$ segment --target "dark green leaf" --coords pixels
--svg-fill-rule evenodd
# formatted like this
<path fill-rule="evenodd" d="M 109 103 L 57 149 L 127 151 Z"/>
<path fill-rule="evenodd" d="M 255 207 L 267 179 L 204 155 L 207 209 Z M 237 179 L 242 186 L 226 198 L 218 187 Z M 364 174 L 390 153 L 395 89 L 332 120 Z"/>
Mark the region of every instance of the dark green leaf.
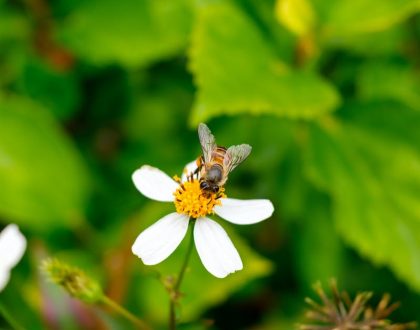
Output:
<path fill-rule="evenodd" d="M 373 61 L 367 63 L 361 70 L 358 81 L 358 90 L 361 98 L 368 100 L 394 100 L 414 109 L 420 111 L 420 77 L 414 72 L 413 68 L 406 64 L 392 63 Z"/>
<path fill-rule="evenodd" d="M 23 92 L 41 103 L 55 115 L 58 119 L 68 119 L 73 115 L 77 108 L 80 98 L 79 87 L 76 78 L 70 73 L 61 72 L 48 66 L 46 63 L 42 63 L 34 59 L 30 59 L 26 64 L 23 70 L 20 83 Z"/>
<path fill-rule="evenodd" d="M 110 0 L 96 0 L 82 3 L 80 7 L 71 14 L 61 28 L 60 35 L 64 44 L 72 49 L 77 55 L 90 62 L 98 64 L 118 63 L 129 66 L 137 66 L 142 65 L 178 54 L 185 47 L 190 30 L 192 10 L 189 0 L 156 1 L 146 0 L 128 0 L 121 2 Z"/>
<path fill-rule="evenodd" d="M 392 124 L 388 125 L 388 130 L 368 130 L 365 125 L 359 127 L 356 123 L 327 121 L 320 127 L 314 126 L 310 128 L 307 165 L 308 174 L 315 183 L 332 194 L 333 200 L 334 217 L 339 231 L 346 241 L 375 263 L 387 265 L 401 278 L 417 290 L 420 290 L 420 224 L 418 220 L 420 216 L 420 155 L 418 145 L 403 139 L 395 139 Z"/>
<path fill-rule="evenodd" d="M 2 186 L 0 193 L 0 215 L 8 222 L 15 222 L 29 228 L 45 230 L 55 226 L 76 226 L 83 218 L 84 208 L 89 192 L 87 173 L 82 160 L 75 148 L 59 128 L 50 114 L 42 107 L 26 99 L 16 96 L 0 98 L 0 179 Z"/>

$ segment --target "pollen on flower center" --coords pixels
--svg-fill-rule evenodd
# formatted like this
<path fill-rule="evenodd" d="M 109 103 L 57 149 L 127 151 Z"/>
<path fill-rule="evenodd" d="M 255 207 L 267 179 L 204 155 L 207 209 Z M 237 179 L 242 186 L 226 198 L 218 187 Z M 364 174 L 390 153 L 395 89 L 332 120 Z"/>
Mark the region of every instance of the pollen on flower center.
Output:
<path fill-rule="evenodd" d="M 213 210 L 214 206 L 221 205 L 221 200 L 219 199 L 227 196 L 223 193 L 225 189 L 221 188 L 218 193 L 211 193 L 203 192 L 200 188 L 200 184 L 198 180 L 193 180 L 182 183 L 181 182 L 179 187 L 174 194 L 175 198 L 174 201 L 177 213 L 186 214 L 193 218 L 198 218 L 210 214 L 214 213 Z"/>

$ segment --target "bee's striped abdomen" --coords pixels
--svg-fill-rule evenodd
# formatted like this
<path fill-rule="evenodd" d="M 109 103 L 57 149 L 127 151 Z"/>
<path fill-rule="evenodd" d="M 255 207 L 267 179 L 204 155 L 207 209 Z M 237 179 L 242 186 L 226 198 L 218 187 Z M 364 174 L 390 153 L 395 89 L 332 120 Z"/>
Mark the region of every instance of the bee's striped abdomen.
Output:
<path fill-rule="evenodd" d="M 212 156 L 212 163 L 216 163 L 222 166 L 223 166 L 223 163 L 227 148 L 219 146 L 213 151 Z"/>

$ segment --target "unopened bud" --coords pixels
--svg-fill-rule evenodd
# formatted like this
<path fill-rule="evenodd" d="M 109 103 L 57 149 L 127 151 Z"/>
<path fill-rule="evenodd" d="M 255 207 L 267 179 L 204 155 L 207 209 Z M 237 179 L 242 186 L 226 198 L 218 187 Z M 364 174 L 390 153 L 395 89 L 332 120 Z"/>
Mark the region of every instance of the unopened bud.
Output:
<path fill-rule="evenodd" d="M 42 262 L 41 268 L 47 276 L 50 281 L 62 287 L 73 297 L 91 304 L 99 302 L 103 296 L 103 292 L 98 283 L 87 276 L 81 269 L 64 263 L 56 259 L 47 259 Z"/>

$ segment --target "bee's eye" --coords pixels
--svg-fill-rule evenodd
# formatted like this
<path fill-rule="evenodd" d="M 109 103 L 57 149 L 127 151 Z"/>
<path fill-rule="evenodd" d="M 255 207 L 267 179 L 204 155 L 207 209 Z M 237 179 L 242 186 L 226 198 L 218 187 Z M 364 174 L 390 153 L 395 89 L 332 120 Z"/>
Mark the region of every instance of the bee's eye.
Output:
<path fill-rule="evenodd" d="M 200 183 L 200 188 L 203 189 L 209 188 L 208 187 L 207 182 L 203 181 Z"/>
<path fill-rule="evenodd" d="M 214 186 L 212 190 L 213 190 L 214 193 L 217 193 L 219 190 L 219 186 Z"/>

